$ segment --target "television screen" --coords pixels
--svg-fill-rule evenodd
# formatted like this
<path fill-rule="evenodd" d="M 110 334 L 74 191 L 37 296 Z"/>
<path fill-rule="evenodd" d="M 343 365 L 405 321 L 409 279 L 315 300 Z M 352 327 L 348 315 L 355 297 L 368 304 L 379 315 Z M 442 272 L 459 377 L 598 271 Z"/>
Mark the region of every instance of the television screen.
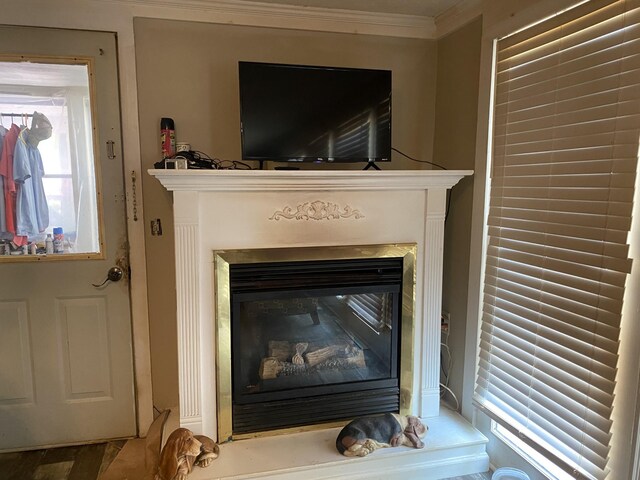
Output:
<path fill-rule="evenodd" d="M 239 62 L 239 74 L 242 150 L 243 159 L 308 162 L 347 162 L 364 161 L 368 162 L 389 161 L 391 157 L 391 71 L 380 70 L 272 64 L 251 62 Z"/>

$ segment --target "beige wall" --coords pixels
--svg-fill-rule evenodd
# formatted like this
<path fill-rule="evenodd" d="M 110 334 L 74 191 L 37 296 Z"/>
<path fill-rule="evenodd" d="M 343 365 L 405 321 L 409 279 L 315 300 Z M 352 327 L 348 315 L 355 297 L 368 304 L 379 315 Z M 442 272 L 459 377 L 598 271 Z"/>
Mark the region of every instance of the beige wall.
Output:
<path fill-rule="evenodd" d="M 192 148 L 222 159 L 241 159 L 237 67 L 238 60 L 392 69 L 393 145 L 411 156 L 426 160 L 432 160 L 436 71 L 436 41 L 288 30 L 148 19 L 134 19 L 138 89 L 142 171 L 150 168 L 160 158 L 159 121 L 164 115 L 175 119 L 177 141 L 190 143 Z M 155 407 L 161 408 L 176 405 L 178 400 L 177 373 L 175 276 L 171 196 L 153 177 L 143 174 L 144 193 L 153 390 Z M 394 154 L 392 162 L 381 166 L 385 169 L 418 169 L 427 167 Z M 162 220 L 163 236 L 150 236 L 149 221 L 158 218 Z M 310 168 L 338 168 L 333 165 L 309 165 Z M 363 164 L 351 164 L 343 168 L 360 169 Z M 233 204 L 218 207 L 234 209 Z"/>
<path fill-rule="evenodd" d="M 481 38 L 482 34 L 482 21 L 480 17 L 460 29 L 437 41 L 438 63 L 436 98 L 436 120 L 434 143 L 434 161 L 448 169 L 474 170 Z M 450 313 L 450 327 L 449 344 L 452 361 L 449 386 L 461 402 L 463 391 L 463 371 L 465 352 L 465 338 L 467 315 L 466 303 L 469 272 L 469 256 L 474 177 L 466 177 L 450 191 L 451 199 L 445 227 L 443 278 L 443 310 Z M 444 399 L 455 407 L 455 401 L 448 393 Z M 446 352 L 442 360 L 446 364 L 448 360 Z"/>

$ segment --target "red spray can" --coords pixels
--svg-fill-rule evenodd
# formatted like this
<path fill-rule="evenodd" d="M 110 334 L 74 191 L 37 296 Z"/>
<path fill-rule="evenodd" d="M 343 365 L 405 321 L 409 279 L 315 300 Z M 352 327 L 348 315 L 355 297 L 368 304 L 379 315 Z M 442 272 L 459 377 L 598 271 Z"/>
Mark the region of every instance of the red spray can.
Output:
<path fill-rule="evenodd" d="M 172 118 L 162 117 L 160 124 L 161 140 L 162 158 L 164 159 L 172 156 L 176 153 L 175 132 L 174 122 Z"/>

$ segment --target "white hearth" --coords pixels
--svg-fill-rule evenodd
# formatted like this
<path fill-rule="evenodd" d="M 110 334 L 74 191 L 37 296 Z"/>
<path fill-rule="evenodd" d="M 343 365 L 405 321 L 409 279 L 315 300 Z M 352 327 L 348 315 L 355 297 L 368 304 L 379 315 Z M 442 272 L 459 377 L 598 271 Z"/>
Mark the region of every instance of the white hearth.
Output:
<path fill-rule="evenodd" d="M 473 171 L 323 171 L 149 170 L 173 194 L 174 204 L 180 403 L 180 425 L 215 438 L 217 430 L 215 349 L 214 252 L 218 250 L 349 245 L 417 244 L 414 312 L 413 377 L 411 413 L 444 425 L 450 420 L 465 423 L 456 415 L 440 416 L 439 372 L 440 368 L 440 320 L 443 240 L 447 190 Z M 488 467 L 482 436 L 472 441 L 481 448 L 471 455 L 475 460 L 456 472 L 482 471 Z M 279 478 L 276 473 L 293 467 L 284 461 L 283 465 L 273 467 L 270 475 L 253 471 L 251 478 Z M 309 478 L 329 478 L 331 468 L 325 474 L 319 473 Z M 413 459 L 424 467 L 426 459 L 413 455 Z M 243 440 L 224 446 L 230 447 L 257 440 Z M 274 438 L 258 440 L 265 442 L 283 442 Z"/>

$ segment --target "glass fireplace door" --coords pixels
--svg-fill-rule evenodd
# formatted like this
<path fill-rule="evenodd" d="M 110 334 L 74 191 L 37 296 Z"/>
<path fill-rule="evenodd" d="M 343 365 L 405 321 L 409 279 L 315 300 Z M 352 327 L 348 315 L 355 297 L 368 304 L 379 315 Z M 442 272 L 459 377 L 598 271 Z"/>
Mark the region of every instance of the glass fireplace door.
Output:
<path fill-rule="evenodd" d="M 232 293 L 231 297 L 233 412 L 234 433 L 245 433 L 348 418 L 369 413 L 395 412 L 399 411 L 399 330 L 401 278 L 402 268 L 392 259 L 369 261 L 370 265 L 348 261 L 326 265 L 279 265 L 275 272 L 269 266 L 263 271 L 235 275 L 231 272 Z"/>

